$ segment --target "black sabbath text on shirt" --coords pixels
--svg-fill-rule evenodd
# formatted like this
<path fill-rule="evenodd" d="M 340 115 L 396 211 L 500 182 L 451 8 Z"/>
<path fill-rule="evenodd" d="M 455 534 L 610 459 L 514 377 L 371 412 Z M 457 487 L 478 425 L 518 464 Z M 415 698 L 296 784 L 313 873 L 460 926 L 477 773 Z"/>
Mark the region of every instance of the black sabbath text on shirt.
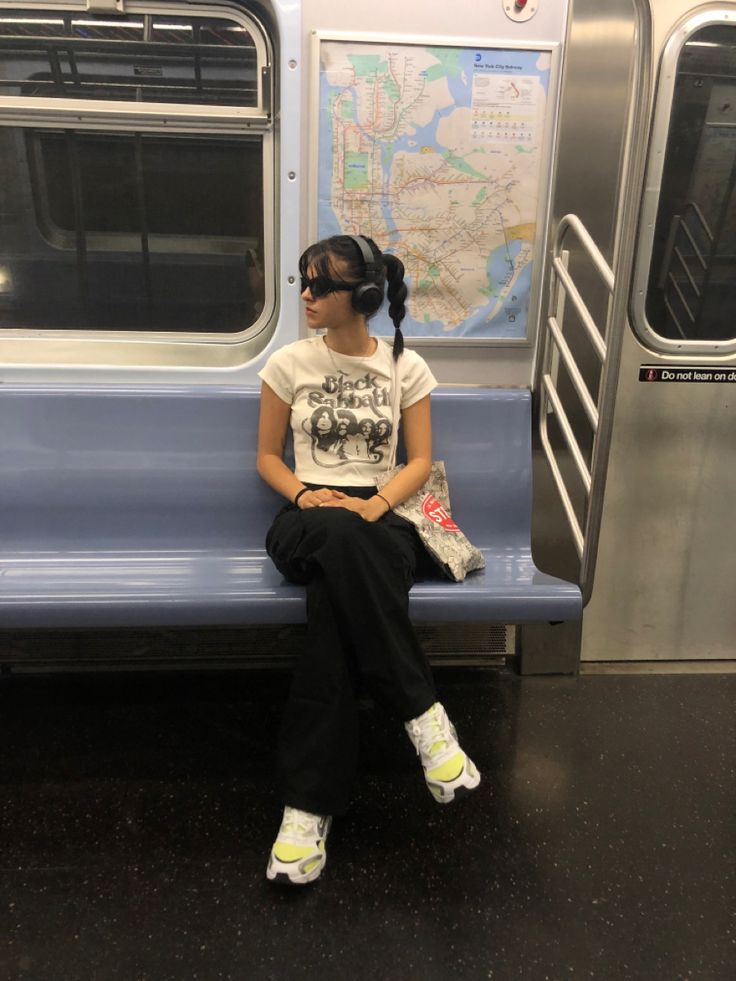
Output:
<path fill-rule="evenodd" d="M 321 387 L 325 394 L 319 391 L 311 391 L 308 397 L 308 404 L 313 407 L 325 405 L 335 408 L 357 408 L 361 407 L 377 409 L 378 407 L 390 405 L 390 395 L 388 387 L 380 387 L 377 377 L 369 372 L 354 382 L 350 380 L 345 373 L 341 372 L 339 377 L 332 375 L 325 376 L 325 380 Z"/>

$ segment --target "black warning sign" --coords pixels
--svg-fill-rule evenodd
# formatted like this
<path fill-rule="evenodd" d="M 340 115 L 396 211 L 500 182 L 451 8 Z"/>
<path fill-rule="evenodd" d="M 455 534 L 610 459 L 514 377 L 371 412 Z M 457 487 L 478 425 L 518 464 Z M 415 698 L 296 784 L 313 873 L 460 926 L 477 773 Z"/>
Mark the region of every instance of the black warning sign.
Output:
<path fill-rule="evenodd" d="M 641 365 L 639 371 L 639 382 L 646 382 L 711 383 L 736 383 L 736 366 L 724 365 L 711 366 L 707 365 L 688 366 L 684 365 Z"/>

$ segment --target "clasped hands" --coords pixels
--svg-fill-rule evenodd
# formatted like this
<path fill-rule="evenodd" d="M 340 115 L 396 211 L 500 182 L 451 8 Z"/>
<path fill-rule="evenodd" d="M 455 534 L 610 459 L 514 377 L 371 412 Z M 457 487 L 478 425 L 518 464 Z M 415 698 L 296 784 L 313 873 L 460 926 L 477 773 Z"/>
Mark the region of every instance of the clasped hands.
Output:
<path fill-rule="evenodd" d="M 350 496 L 342 492 L 326 488 L 321 488 L 317 490 L 308 490 L 300 496 L 297 506 L 301 509 L 319 508 L 341 508 L 355 512 L 366 521 L 375 522 L 389 510 L 387 502 L 380 497 L 374 496 L 366 500 L 360 497 Z"/>

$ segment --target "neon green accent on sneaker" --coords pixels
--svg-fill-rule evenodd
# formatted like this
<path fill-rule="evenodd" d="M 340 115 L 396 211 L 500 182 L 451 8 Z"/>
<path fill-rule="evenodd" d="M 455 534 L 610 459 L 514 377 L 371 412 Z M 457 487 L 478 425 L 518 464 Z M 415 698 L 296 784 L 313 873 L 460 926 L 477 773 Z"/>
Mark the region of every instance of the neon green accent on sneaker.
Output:
<path fill-rule="evenodd" d="M 465 764 L 465 752 L 459 751 L 450 759 L 437 768 L 426 771 L 427 778 L 434 780 L 448 781 L 455 780 L 461 773 Z"/>
<path fill-rule="evenodd" d="M 331 826 L 331 818 L 302 811 L 287 806 L 284 810 L 284 814 L 277 838 L 272 848 L 266 873 L 269 880 L 289 883 L 295 885 L 304 885 L 314 881 L 319 877 L 326 862 L 325 840 Z"/>
<path fill-rule="evenodd" d="M 295 862 L 313 854 L 314 850 L 314 846 L 298 846 L 277 841 L 274 846 L 273 853 L 278 860 L 284 862 Z"/>

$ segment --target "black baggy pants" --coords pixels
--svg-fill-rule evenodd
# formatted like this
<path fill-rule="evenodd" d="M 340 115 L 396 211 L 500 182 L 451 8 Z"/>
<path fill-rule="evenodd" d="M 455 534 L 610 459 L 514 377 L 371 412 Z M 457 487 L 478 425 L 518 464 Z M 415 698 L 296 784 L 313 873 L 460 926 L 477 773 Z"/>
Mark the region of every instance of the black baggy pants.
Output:
<path fill-rule="evenodd" d="M 266 548 L 277 568 L 290 581 L 307 586 L 307 642 L 296 667 L 279 738 L 279 765 L 284 805 L 324 815 L 346 812 L 358 758 L 358 727 L 357 692 L 359 684 L 403 722 L 422 714 L 437 700 L 429 663 L 420 646 L 408 614 L 408 596 L 419 562 L 423 567 L 427 556 L 412 525 L 390 511 L 374 524 L 343 508 L 300 508 L 289 504 L 277 515 L 267 537 Z M 338 488 L 353 496 L 370 497 L 375 488 Z"/>

